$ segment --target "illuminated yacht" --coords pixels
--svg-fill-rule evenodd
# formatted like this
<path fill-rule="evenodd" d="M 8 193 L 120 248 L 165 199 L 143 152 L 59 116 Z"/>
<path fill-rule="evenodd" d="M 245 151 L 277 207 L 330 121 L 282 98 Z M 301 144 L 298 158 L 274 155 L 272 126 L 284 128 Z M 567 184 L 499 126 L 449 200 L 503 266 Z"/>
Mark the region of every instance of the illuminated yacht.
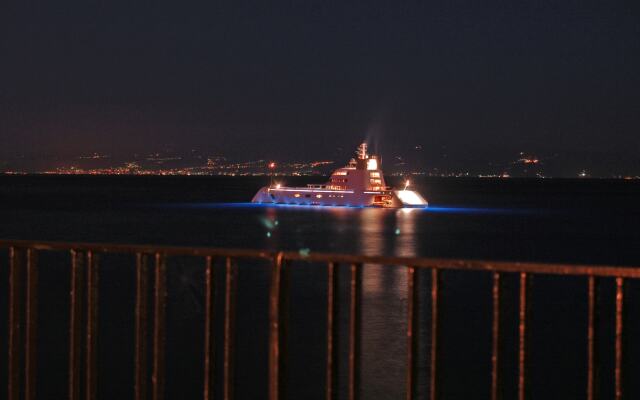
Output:
<path fill-rule="evenodd" d="M 390 208 L 411 207 L 427 207 L 427 201 L 416 191 L 408 190 L 408 181 L 403 189 L 396 189 L 386 186 L 382 170 L 380 168 L 380 158 L 375 155 L 368 155 L 366 143 L 362 143 L 357 150 L 357 158 L 351 159 L 347 166 L 338 169 L 333 172 L 328 183 L 322 184 L 311 184 L 304 187 L 288 187 L 278 184 L 262 187 L 253 198 L 251 202 L 258 203 L 302 205 L 335 206 L 384 207 Z"/>

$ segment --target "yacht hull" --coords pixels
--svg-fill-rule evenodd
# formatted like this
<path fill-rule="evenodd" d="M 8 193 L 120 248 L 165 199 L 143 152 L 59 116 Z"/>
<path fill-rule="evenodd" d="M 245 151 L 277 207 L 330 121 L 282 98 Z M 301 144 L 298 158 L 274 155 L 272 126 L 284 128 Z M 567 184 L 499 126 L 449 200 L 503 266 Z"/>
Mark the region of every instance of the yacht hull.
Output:
<path fill-rule="evenodd" d="M 302 187 L 271 187 L 265 186 L 258 191 L 251 201 L 254 203 L 300 205 L 315 206 L 371 207 L 390 208 L 402 208 L 406 207 L 425 208 L 429 203 L 416 192 L 408 190 L 378 191 L 337 190 L 317 189 Z"/>

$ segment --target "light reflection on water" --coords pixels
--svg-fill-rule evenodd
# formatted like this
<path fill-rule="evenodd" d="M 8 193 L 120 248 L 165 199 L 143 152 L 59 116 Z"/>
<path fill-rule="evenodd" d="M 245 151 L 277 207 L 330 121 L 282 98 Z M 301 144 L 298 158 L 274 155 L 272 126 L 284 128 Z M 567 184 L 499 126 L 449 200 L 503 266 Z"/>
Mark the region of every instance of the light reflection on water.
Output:
<path fill-rule="evenodd" d="M 265 239 L 273 249 L 284 248 L 292 233 L 296 233 L 301 244 L 312 251 L 330 245 L 321 243 L 321 237 L 340 244 L 339 251 L 373 256 L 390 255 L 410 257 L 418 255 L 416 231 L 419 219 L 427 217 L 423 211 L 414 209 L 394 210 L 366 208 L 318 208 L 301 211 L 296 208 L 266 207 L 261 217 L 261 225 L 271 231 L 273 235 Z M 361 398 L 396 399 L 404 396 L 406 344 L 406 268 L 402 266 L 391 266 L 364 264 L 362 274 L 361 343 Z M 341 333 L 347 332 L 347 316 L 342 320 Z M 347 382 L 346 369 L 340 370 L 341 382 Z M 347 266 L 343 265 L 342 279 L 348 279 Z M 341 358 L 346 359 L 346 347 L 342 346 Z M 301 223 L 300 212 L 308 222 L 308 226 Z M 348 310 L 348 303 L 342 303 L 342 310 Z M 342 286 L 345 296 L 349 286 Z M 342 297 L 346 302 L 349 297 Z M 326 231 L 321 227 L 329 227 Z"/>
<path fill-rule="evenodd" d="M 361 344 L 362 386 L 362 398 L 391 399 L 401 398 L 404 394 L 404 385 L 406 338 L 404 334 L 406 327 L 406 268 L 367 264 L 363 266 L 362 286 L 362 340 Z M 361 254 L 372 256 L 384 254 L 392 254 L 409 257 L 416 254 L 416 246 L 414 234 L 415 221 L 421 210 L 402 209 L 398 210 L 363 209 L 358 211 L 359 217 L 359 234 L 357 240 Z M 393 235 L 386 234 L 391 228 Z"/>

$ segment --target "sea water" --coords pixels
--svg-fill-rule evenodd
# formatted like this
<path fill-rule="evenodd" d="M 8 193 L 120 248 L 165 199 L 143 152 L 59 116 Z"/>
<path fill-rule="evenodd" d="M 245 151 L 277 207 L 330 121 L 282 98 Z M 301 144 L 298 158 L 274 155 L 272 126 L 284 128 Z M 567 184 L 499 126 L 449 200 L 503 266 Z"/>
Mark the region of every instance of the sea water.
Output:
<path fill-rule="evenodd" d="M 258 188 L 268 183 L 268 178 L 230 177 L 146 177 L 0 176 L 0 238 L 60 241 L 183 245 L 379 255 L 624 265 L 640 265 L 640 182 L 616 180 L 556 180 L 412 178 L 413 186 L 430 201 L 427 209 L 388 210 L 384 209 L 254 205 L 248 202 Z M 586 385 L 586 280 L 581 278 L 550 278 L 536 275 L 531 282 L 531 303 L 529 378 L 533 398 L 583 398 Z M 441 286 L 440 391 L 444 398 L 488 398 L 490 383 L 491 276 L 485 273 L 443 272 Z M 403 396 L 406 347 L 406 270 L 365 264 L 363 275 L 362 341 L 362 398 L 393 399 Z M 203 266 L 198 260 L 179 258 L 168 261 L 167 398 L 196 398 L 202 386 Z M 135 274 L 131 257 L 105 255 L 101 261 L 99 363 L 102 373 L 98 388 L 103 398 L 131 397 L 133 384 L 133 311 Z M 324 382 L 326 311 L 326 271 L 323 265 L 296 265 L 292 272 L 289 344 L 288 390 L 290 398 L 321 398 Z M 266 328 L 269 269 L 267 264 L 241 263 L 239 268 L 236 349 L 236 398 L 265 398 L 267 380 Z M 66 384 L 69 271 L 67 255 L 41 254 L 40 277 L 38 390 L 49 397 L 65 396 Z M 517 276 L 504 275 L 502 373 L 504 397 L 514 397 L 517 368 Z M 613 282 L 600 281 L 599 347 L 601 364 L 600 389 L 606 398 L 612 389 Z M 420 273 L 419 394 L 428 391 L 429 275 Z M 631 282 L 626 290 L 627 338 L 638 337 L 638 288 Z M 347 270 L 340 269 L 339 322 L 343 336 L 347 325 Z M 629 377 L 639 370 L 640 348 L 632 339 L 625 342 Z M 346 387 L 346 339 L 340 341 L 339 386 L 344 395 Z M 279 178 L 284 184 L 297 185 L 321 182 L 324 178 Z M 0 260 L 2 293 L 7 293 L 6 251 Z M 0 312 L 0 339 L 6 343 L 6 312 Z M 630 378 L 625 381 L 627 395 L 639 394 L 637 384 Z M 218 328 L 218 376 L 220 380 L 221 332 Z M 2 296 L 0 310 L 7 310 L 6 296 Z"/>

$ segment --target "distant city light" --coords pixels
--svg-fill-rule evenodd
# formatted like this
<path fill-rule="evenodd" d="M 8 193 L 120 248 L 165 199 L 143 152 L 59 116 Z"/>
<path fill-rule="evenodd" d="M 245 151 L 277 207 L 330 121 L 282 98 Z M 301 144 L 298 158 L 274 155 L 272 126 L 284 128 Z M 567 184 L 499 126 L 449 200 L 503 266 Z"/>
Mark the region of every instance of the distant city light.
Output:
<path fill-rule="evenodd" d="M 327 167 L 336 163 L 332 161 L 319 159 L 304 161 L 274 161 L 266 159 L 256 159 L 232 161 L 223 155 L 217 154 L 194 157 L 190 155 L 182 155 L 171 152 L 147 152 L 143 154 L 131 154 L 129 158 L 119 158 L 112 155 L 92 152 L 71 156 L 60 165 L 44 167 L 39 170 L 13 165 L 16 161 L 0 159 L 0 175 L 23 174 L 27 173 L 65 175 L 126 175 L 191 176 L 252 176 L 271 177 L 271 188 L 276 189 L 276 181 L 285 176 L 325 176 L 329 171 Z M 459 178 L 469 177 L 492 178 L 508 178 L 513 177 L 548 178 L 565 176 L 554 174 L 553 170 L 542 171 L 542 166 L 554 165 L 545 158 L 525 152 L 509 160 L 494 160 L 482 169 L 449 169 L 420 165 L 410 166 L 400 155 L 393 158 L 402 162 L 397 162 L 387 175 L 399 178 L 401 191 L 403 184 L 407 184 L 406 178 L 410 177 L 415 182 L 415 177 L 436 177 Z M 639 173 L 603 172 L 590 171 L 586 166 L 582 166 L 569 175 L 573 177 L 587 178 L 640 179 Z M 379 159 L 372 158 L 363 161 L 370 178 L 377 179 L 380 175 L 379 169 L 371 170 L 380 167 Z M 333 174 L 337 177 L 346 176 L 353 168 L 340 168 Z M 411 182 L 404 189 L 411 187 Z M 285 188 L 284 182 L 280 188 Z"/>

